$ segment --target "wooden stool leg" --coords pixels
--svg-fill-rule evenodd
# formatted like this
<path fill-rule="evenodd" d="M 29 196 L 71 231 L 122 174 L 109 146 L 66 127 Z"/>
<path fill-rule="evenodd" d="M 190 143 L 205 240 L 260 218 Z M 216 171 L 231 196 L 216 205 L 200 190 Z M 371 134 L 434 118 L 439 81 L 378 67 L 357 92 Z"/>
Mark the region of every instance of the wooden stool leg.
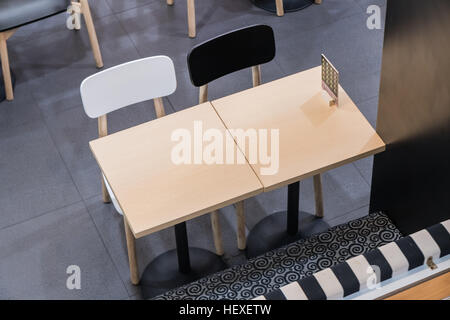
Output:
<path fill-rule="evenodd" d="M 188 33 L 190 38 L 195 38 L 196 36 L 196 26 L 195 7 L 195 1 L 193 0 L 187 0 L 187 4 L 188 24 Z"/>
<path fill-rule="evenodd" d="M 283 0 L 276 0 L 276 6 L 277 16 L 282 16 L 284 15 L 284 11 Z"/>
<path fill-rule="evenodd" d="M 167 5 L 172 6 L 174 4 L 174 0 L 167 0 Z"/>
<path fill-rule="evenodd" d="M 14 97 L 11 77 L 10 70 L 9 60 L 7 48 L 7 41 L 6 43 L 7 38 L 5 34 L 6 33 L 0 33 L 0 53 L 2 68 L 3 77 L 5 89 L 6 99 L 10 101 L 14 99 Z"/>
<path fill-rule="evenodd" d="M 166 115 L 164 106 L 162 98 L 155 98 L 154 101 L 154 105 L 157 118 L 160 118 Z"/>
<path fill-rule="evenodd" d="M 129 226 L 125 217 L 124 215 L 124 225 L 126 238 L 128 255 L 129 261 L 130 272 L 130 276 L 132 284 L 137 285 L 139 282 L 139 272 L 137 262 L 136 253 L 135 242 L 135 238 Z"/>
<path fill-rule="evenodd" d="M 315 210 L 315 215 L 318 217 L 322 218 L 324 215 L 323 196 L 321 178 L 320 174 L 313 176 L 314 182 L 315 202 L 316 209 Z"/>
<path fill-rule="evenodd" d="M 237 221 L 237 241 L 239 250 L 244 250 L 246 247 L 246 230 L 245 219 L 244 201 L 239 202 L 235 204 L 236 209 Z"/>
<path fill-rule="evenodd" d="M 96 33 L 94 25 L 92 18 L 91 12 L 89 7 L 88 0 L 80 0 L 81 6 L 81 11 L 84 17 L 89 37 L 95 60 L 97 68 L 102 68 L 103 66 L 103 62 L 101 53 Z"/>
<path fill-rule="evenodd" d="M 219 219 L 219 213 L 217 210 L 211 213 L 211 222 L 213 231 L 214 241 L 215 246 L 217 255 L 221 256 L 222 255 L 224 254 L 221 231 Z"/>

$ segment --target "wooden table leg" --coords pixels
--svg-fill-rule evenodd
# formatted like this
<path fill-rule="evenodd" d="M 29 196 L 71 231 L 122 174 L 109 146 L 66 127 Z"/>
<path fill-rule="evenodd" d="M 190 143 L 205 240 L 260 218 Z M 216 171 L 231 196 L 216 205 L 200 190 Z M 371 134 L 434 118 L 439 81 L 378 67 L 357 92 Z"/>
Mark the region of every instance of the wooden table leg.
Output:
<path fill-rule="evenodd" d="M 214 242 L 216 250 L 216 254 L 220 256 L 224 254 L 223 244 L 222 239 L 220 224 L 219 219 L 219 213 L 217 210 L 211 213 L 211 221 L 213 232 Z"/>
<path fill-rule="evenodd" d="M 135 238 L 129 226 L 125 217 L 124 215 L 124 225 L 127 244 L 128 257 L 129 261 L 130 272 L 130 276 L 132 284 L 137 285 L 139 282 L 139 273 L 136 254 L 135 242 Z"/>

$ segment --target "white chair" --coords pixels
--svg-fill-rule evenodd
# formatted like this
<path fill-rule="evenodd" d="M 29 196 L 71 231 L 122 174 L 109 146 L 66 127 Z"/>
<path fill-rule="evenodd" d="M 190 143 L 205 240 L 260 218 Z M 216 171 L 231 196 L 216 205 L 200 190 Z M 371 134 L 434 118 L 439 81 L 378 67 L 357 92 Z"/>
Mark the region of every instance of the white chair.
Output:
<path fill-rule="evenodd" d="M 171 59 L 166 56 L 155 56 L 129 62 L 116 66 L 95 74 L 87 78 L 81 83 L 80 92 L 85 112 L 91 118 L 98 118 L 98 127 L 99 137 L 103 137 L 108 134 L 107 125 L 107 114 L 111 112 L 133 104 L 153 99 L 157 117 L 159 118 L 165 115 L 164 107 L 162 97 L 172 94 L 176 89 L 177 86 L 174 65 Z M 102 181 L 102 190 L 103 200 L 105 203 L 112 202 L 115 208 L 119 214 L 123 214 L 119 204 L 113 192 L 104 175 Z"/>

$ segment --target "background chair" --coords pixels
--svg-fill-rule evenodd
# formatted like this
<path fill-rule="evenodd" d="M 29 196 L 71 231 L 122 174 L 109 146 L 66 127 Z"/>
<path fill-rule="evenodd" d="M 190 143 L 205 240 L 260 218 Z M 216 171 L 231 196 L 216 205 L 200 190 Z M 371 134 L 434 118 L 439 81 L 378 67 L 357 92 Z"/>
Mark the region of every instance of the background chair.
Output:
<path fill-rule="evenodd" d="M 86 78 L 81 84 L 80 91 L 84 109 L 89 118 L 98 118 L 98 126 L 99 138 L 108 135 L 107 120 L 107 114 L 111 112 L 133 104 L 153 99 L 157 118 L 164 116 L 165 112 L 162 97 L 172 94 L 176 88 L 176 78 L 174 66 L 172 60 L 166 56 L 154 56 L 130 62 L 110 68 Z M 132 283 L 135 284 L 139 283 L 135 250 L 135 239 L 124 216 L 124 221 Z M 103 202 L 112 201 L 116 210 L 121 214 L 123 213 L 104 175 L 101 176 Z"/>
<path fill-rule="evenodd" d="M 199 103 L 207 102 L 208 90 L 208 83 L 236 71 L 251 67 L 252 69 L 253 86 L 257 86 L 261 84 L 260 64 L 270 62 L 275 56 L 275 45 L 274 34 L 272 28 L 266 25 L 255 25 L 227 33 L 200 44 L 193 48 L 189 54 L 187 59 L 190 78 L 194 86 L 199 87 Z M 246 247 L 244 202 L 242 201 L 235 204 L 238 224 L 237 236 L 238 248 L 243 251 Z M 223 247 L 220 227 L 218 215 L 218 211 L 211 212 L 211 220 L 214 236 L 214 240 L 217 254 L 223 255 Z"/>
<path fill-rule="evenodd" d="M 196 21 L 195 4 L 195 0 L 187 0 L 187 5 L 188 27 L 188 34 L 190 38 L 195 38 L 196 36 Z M 272 0 L 276 2 L 276 8 L 278 17 L 279 16 L 283 16 L 284 14 L 283 4 L 283 0 Z M 174 0 L 166 0 L 167 4 L 170 6 L 174 5 Z M 315 0 L 318 1 L 322 1 L 320 0 Z"/>
<path fill-rule="evenodd" d="M 10 71 L 9 60 L 6 41 L 13 35 L 17 28 L 60 13 L 67 11 L 69 5 L 71 5 L 75 12 L 83 14 L 87 29 L 97 68 L 103 67 L 103 62 L 90 10 L 88 0 L 71 1 L 65 0 L 0 0 L 0 53 L 2 68 L 3 78 L 7 100 L 13 100 L 14 97 Z"/>
<path fill-rule="evenodd" d="M 195 0 L 187 0 L 187 6 L 188 26 L 188 34 L 190 38 L 195 38 L 196 36 L 196 26 L 195 5 Z M 174 0 L 166 0 L 167 4 L 170 6 L 174 5 Z"/>

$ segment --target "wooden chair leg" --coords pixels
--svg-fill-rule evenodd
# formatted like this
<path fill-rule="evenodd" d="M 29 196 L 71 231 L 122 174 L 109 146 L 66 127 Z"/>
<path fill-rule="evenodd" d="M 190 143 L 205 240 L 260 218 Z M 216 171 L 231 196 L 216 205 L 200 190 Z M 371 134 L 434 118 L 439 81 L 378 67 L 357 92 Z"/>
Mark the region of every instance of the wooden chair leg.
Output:
<path fill-rule="evenodd" d="M 318 217 L 322 218 L 324 215 L 323 197 L 322 186 L 321 178 L 320 174 L 313 176 L 314 182 L 315 203 L 315 215 Z"/>
<path fill-rule="evenodd" d="M 155 98 L 154 101 L 154 105 L 157 118 L 160 118 L 166 115 L 164 106 L 162 98 Z"/>
<path fill-rule="evenodd" d="M 215 246 L 217 255 L 223 255 L 224 253 L 220 224 L 219 217 L 219 211 L 217 210 L 211 213 L 211 221 Z M 208 91 L 208 86 L 207 84 L 202 86 L 199 89 L 199 104 L 203 103 L 207 101 Z"/>
<path fill-rule="evenodd" d="M 252 67 L 252 73 L 253 87 L 259 86 L 260 85 L 262 81 L 261 80 L 261 72 L 260 65 L 257 65 Z"/>
<path fill-rule="evenodd" d="M 105 136 L 108 134 L 107 121 L 107 115 L 103 115 L 103 116 L 98 117 L 98 133 L 100 138 Z M 102 190 L 102 198 L 104 203 L 110 203 L 111 199 L 107 189 L 105 183 L 103 176 L 102 176 L 101 180 Z"/>
<path fill-rule="evenodd" d="M 322 2 L 322 0 L 315 0 L 315 2 L 314 0 L 315 4 L 321 4 Z"/>
<path fill-rule="evenodd" d="M 217 210 L 211 213 L 211 221 L 213 232 L 214 242 L 216 250 L 216 254 L 220 256 L 224 254 L 221 231 L 219 219 L 219 213 Z"/>
<path fill-rule="evenodd" d="M 167 5 L 172 6 L 174 4 L 174 0 L 167 0 Z"/>
<path fill-rule="evenodd" d="M 235 204 L 237 220 L 237 241 L 239 250 L 244 250 L 246 247 L 246 231 L 245 218 L 244 201 L 241 201 Z"/>
<path fill-rule="evenodd" d="M 101 181 L 102 189 L 102 199 L 104 203 L 109 203 L 111 202 L 111 198 L 105 184 L 105 182 L 102 175 Z"/>
<path fill-rule="evenodd" d="M 6 99 L 10 101 L 14 99 L 13 89 L 10 71 L 9 59 L 8 55 L 7 46 L 7 35 L 4 33 L 0 33 L 0 54 L 2 67 L 2 71 L 5 89 Z"/>
<path fill-rule="evenodd" d="M 196 26 L 195 7 L 195 0 L 187 0 L 187 4 L 188 24 L 188 33 L 190 38 L 195 38 L 196 36 Z"/>
<path fill-rule="evenodd" d="M 103 66 L 103 62 L 101 53 L 96 33 L 88 1 L 89 0 L 80 0 L 81 8 L 81 13 L 83 14 L 87 29 L 90 41 L 91 46 L 93 51 L 94 57 L 96 64 L 97 68 L 102 68 Z"/>
<path fill-rule="evenodd" d="M 199 89 L 199 104 L 204 103 L 207 101 L 208 97 L 208 86 L 207 84 L 202 86 Z"/>
<path fill-rule="evenodd" d="M 130 271 L 130 278 L 133 285 L 137 285 L 139 282 L 139 273 L 136 254 L 135 242 L 135 238 L 129 226 L 125 217 L 124 215 L 124 225 L 126 238 L 128 255 Z"/>
<path fill-rule="evenodd" d="M 276 0 L 276 6 L 277 16 L 283 16 L 284 14 L 284 9 L 283 0 Z"/>

